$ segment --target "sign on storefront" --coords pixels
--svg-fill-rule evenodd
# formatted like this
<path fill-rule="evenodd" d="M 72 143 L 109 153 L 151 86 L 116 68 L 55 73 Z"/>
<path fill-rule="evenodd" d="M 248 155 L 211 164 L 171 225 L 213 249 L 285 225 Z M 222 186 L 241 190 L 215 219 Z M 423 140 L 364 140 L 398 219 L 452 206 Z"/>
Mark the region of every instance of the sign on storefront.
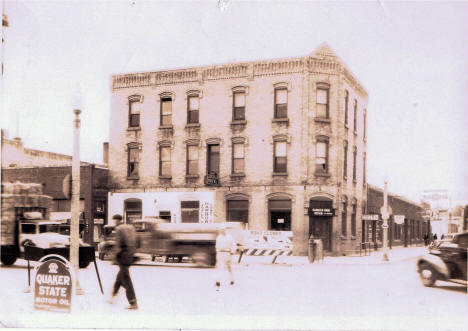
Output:
<path fill-rule="evenodd" d="M 59 259 L 53 258 L 45 261 L 37 268 L 35 278 L 34 301 L 34 308 L 38 310 L 56 311 L 63 312 L 70 312 L 71 308 L 73 283 L 69 264 L 62 263 Z"/>
<path fill-rule="evenodd" d="M 403 224 L 405 219 L 405 215 L 394 215 L 394 222 L 397 224 Z"/>
<path fill-rule="evenodd" d="M 312 207 L 310 208 L 309 209 L 309 215 L 312 216 L 323 216 L 327 217 L 330 216 L 334 216 L 334 209 L 332 208 L 316 208 Z"/>

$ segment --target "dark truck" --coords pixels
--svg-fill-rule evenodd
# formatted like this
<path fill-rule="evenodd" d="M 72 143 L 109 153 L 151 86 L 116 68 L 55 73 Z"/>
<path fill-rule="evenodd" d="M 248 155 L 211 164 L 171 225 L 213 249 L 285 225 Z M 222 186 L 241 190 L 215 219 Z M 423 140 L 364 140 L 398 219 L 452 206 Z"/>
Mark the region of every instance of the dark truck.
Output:
<path fill-rule="evenodd" d="M 435 245 L 429 248 L 427 253 L 419 258 L 417 262 L 417 268 L 423 285 L 428 287 L 433 286 L 437 280 L 446 281 L 461 284 L 467 286 L 467 261 L 468 239 L 468 230 L 454 235 L 450 240 L 442 240 Z"/>
<path fill-rule="evenodd" d="M 133 221 L 132 224 L 135 228 L 138 236 L 139 247 L 137 250 L 137 255 L 141 254 L 148 255 L 154 260 L 158 257 L 163 259 L 164 262 L 181 262 L 184 260 L 188 260 L 194 263 L 198 266 L 205 266 L 212 267 L 216 265 L 216 238 L 221 227 L 225 227 L 229 229 L 238 229 L 242 225 L 238 222 L 222 223 L 168 223 L 164 220 L 150 219 L 152 220 L 143 220 Z M 113 227 L 107 226 L 104 231 L 108 233 L 99 246 L 99 258 L 104 259 L 106 255 L 111 255 L 114 246 Z"/>
<path fill-rule="evenodd" d="M 11 265 L 15 263 L 18 258 L 24 258 L 30 260 L 38 260 L 45 255 L 52 254 L 58 254 L 68 259 L 69 257 L 69 248 L 70 236 L 66 235 L 64 229 L 67 225 L 56 222 L 49 221 L 50 212 L 50 208 L 52 204 L 52 198 L 42 194 L 42 185 L 34 183 L 17 183 L 6 183 L 2 184 L 1 203 L 1 217 L 0 221 L 1 233 L 0 262 L 5 265 Z M 79 264 L 81 268 L 87 267 L 90 262 L 94 260 L 94 247 L 81 242 L 79 250 Z"/>

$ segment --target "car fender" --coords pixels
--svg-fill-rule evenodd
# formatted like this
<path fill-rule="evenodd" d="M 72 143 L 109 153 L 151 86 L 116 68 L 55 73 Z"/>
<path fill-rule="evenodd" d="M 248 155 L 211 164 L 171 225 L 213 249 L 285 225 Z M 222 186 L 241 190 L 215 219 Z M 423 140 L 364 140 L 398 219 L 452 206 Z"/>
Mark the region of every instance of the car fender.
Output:
<path fill-rule="evenodd" d="M 436 255 L 428 253 L 420 257 L 417 264 L 418 265 L 418 269 L 419 271 L 419 266 L 422 262 L 426 263 L 432 267 L 438 272 L 447 278 L 450 278 L 450 275 L 449 270 L 446 264 L 443 260 L 443 259 Z"/>

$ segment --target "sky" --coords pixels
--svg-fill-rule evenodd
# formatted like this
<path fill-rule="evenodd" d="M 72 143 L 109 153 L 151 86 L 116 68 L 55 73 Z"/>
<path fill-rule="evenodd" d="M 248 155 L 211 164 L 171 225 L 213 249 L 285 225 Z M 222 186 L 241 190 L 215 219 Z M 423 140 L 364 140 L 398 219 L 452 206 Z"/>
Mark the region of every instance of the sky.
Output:
<path fill-rule="evenodd" d="M 10 25 L 4 30 L 5 40 L 3 55 L 5 70 L 2 82 L 1 127 L 8 130 L 9 137 L 21 136 L 25 147 L 73 155 L 73 108 L 79 104 L 82 109 L 80 151 L 82 160 L 102 164 L 102 144 L 109 139 L 109 124 L 111 74 L 152 71 L 235 62 L 304 56 L 311 53 L 324 42 L 328 44 L 368 91 L 367 178 L 369 183 L 382 188 L 386 179 L 390 192 L 420 203 L 424 190 L 447 189 L 453 206 L 468 203 L 468 139 L 466 131 L 468 120 L 468 1 L 447 2 L 343 1 L 252 1 L 224 0 L 225 6 L 220 6 L 217 1 L 11 1 L 5 0 L 5 9 Z"/>

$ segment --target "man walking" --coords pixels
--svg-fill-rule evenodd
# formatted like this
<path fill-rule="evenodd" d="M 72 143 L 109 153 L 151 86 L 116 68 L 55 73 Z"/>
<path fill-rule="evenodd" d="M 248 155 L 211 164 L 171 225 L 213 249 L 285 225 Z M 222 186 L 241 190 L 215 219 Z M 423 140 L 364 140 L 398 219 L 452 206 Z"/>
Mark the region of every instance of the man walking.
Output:
<path fill-rule="evenodd" d="M 134 289 L 130 275 L 129 270 L 130 265 L 134 262 L 134 254 L 137 247 L 137 238 L 135 230 L 133 226 L 127 224 L 123 224 L 122 217 L 121 215 L 114 215 L 113 218 L 116 222 L 116 237 L 114 262 L 120 267 L 114 283 L 110 303 L 113 303 L 113 300 L 118 293 L 120 288 L 121 287 L 125 288 L 127 299 L 130 305 L 126 309 L 138 309 L 138 307 Z"/>
<path fill-rule="evenodd" d="M 227 232 L 225 227 L 223 226 L 220 231 L 216 239 L 216 282 L 215 284 L 218 291 L 222 282 L 226 281 L 229 275 L 230 286 L 234 284 L 234 279 L 232 269 L 232 255 L 236 250 L 236 244 L 232 236 Z"/>

